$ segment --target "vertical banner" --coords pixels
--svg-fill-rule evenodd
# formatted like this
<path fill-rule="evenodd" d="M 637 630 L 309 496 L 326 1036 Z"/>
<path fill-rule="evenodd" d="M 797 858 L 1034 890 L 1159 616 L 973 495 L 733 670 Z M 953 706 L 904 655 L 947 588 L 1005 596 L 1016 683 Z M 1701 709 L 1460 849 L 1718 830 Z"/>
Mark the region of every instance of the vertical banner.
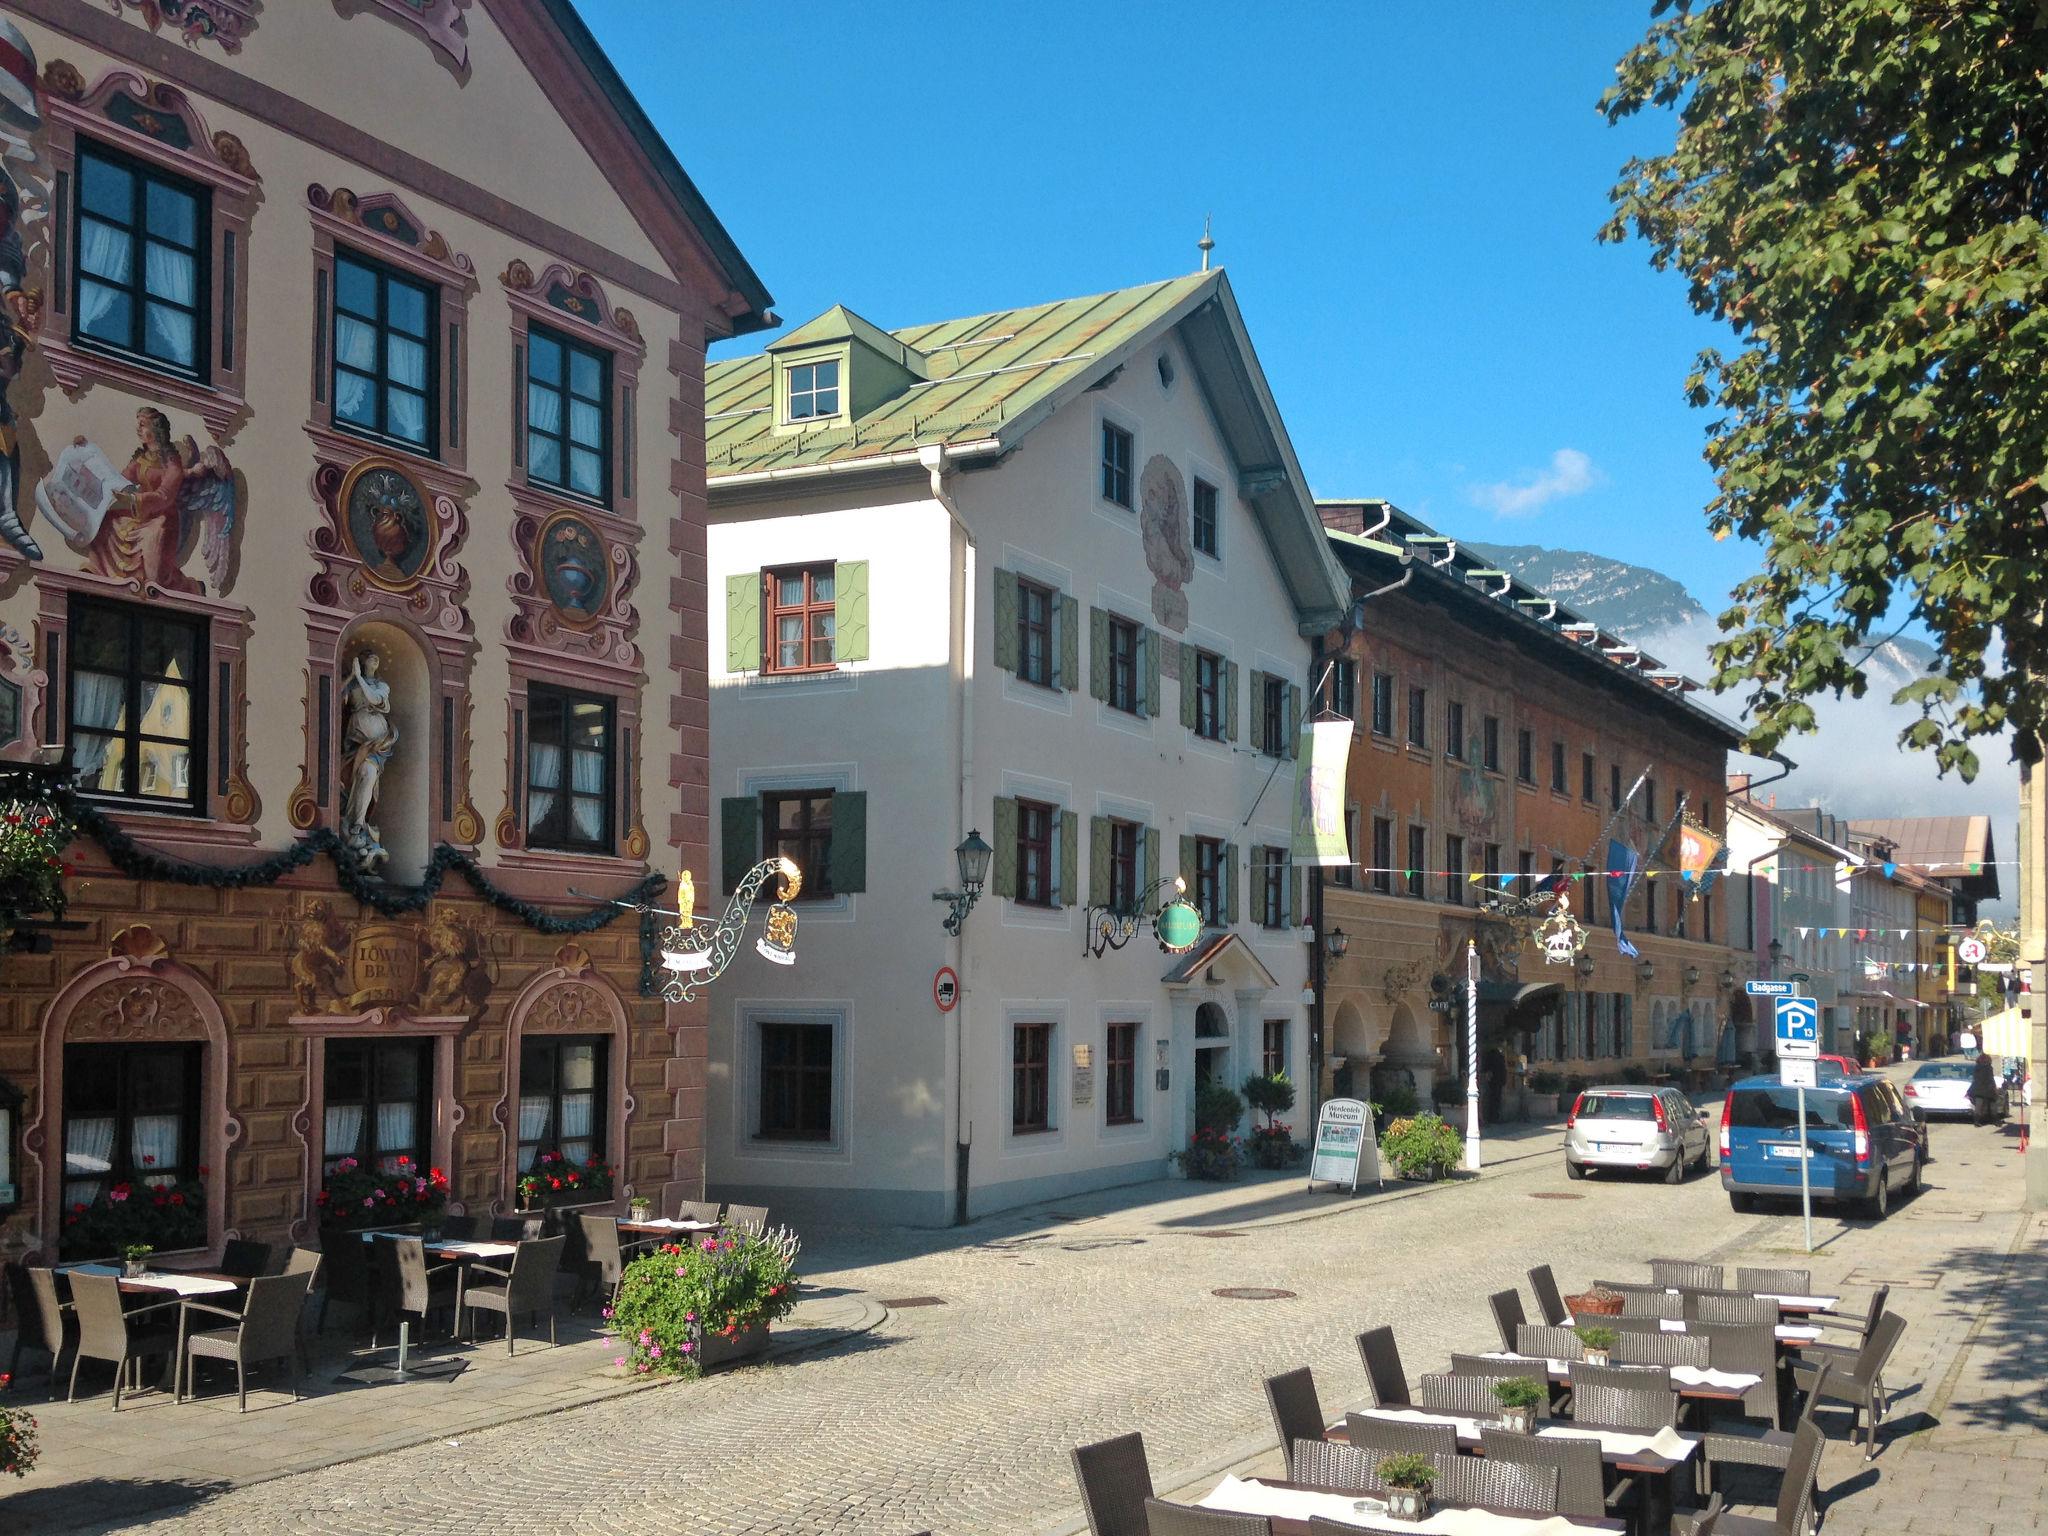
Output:
<path fill-rule="evenodd" d="M 1626 937 L 1624 926 L 1624 910 L 1635 883 L 1641 857 L 1634 849 L 1618 839 L 1611 839 L 1608 845 L 1605 877 L 1609 899 L 1612 926 L 1620 953 L 1629 958 L 1636 958 L 1640 952 Z"/>
<path fill-rule="evenodd" d="M 1297 749 L 1291 857 L 1294 867 L 1346 867 L 1352 862 L 1345 826 L 1345 796 L 1347 765 L 1353 727 L 1349 720 L 1306 722 L 1302 727 Z"/>

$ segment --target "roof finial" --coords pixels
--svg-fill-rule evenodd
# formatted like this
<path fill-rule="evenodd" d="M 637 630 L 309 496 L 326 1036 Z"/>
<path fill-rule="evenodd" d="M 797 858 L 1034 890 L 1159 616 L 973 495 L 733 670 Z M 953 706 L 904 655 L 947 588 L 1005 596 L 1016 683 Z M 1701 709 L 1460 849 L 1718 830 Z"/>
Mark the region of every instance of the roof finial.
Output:
<path fill-rule="evenodd" d="M 1211 217 L 1205 214 L 1204 233 L 1198 245 L 1201 255 L 1201 271 L 1206 272 L 1210 269 L 1210 255 L 1216 244 L 1210 233 Z"/>

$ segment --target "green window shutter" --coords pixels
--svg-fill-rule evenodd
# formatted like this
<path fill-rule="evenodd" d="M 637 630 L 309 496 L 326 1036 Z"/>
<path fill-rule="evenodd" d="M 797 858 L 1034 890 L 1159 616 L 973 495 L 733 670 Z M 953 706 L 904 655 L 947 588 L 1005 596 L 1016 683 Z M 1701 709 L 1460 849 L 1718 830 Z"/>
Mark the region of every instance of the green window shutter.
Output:
<path fill-rule="evenodd" d="M 1149 718 L 1157 718 L 1160 712 L 1161 682 L 1160 658 L 1164 639 L 1155 631 L 1148 629 L 1141 632 L 1140 643 L 1143 654 L 1144 678 L 1144 713 Z"/>
<path fill-rule="evenodd" d="M 1251 736 L 1254 744 L 1262 750 L 1264 745 L 1265 707 L 1263 684 L 1265 674 L 1254 669 L 1250 674 L 1250 706 Z"/>
<path fill-rule="evenodd" d="M 839 662 L 869 660 L 869 561 L 845 561 L 835 564 L 835 632 L 834 659 Z"/>
<path fill-rule="evenodd" d="M 1078 814 L 1070 810 L 1059 812 L 1059 885 L 1055 895 L 1055 905 L 1064 906 L 1076 904 L 1076 898 L 1079 894 L 1077 873 L 1078 861 Z"/>
<path fill-rule="evenodd" d="M 1237 664 L 1225 661 L 1223 665 L 1225 736 L 1228 741 L 1235 742 L 1239 739 L 1238 669 Z"/>
<path fill-rule="evenodd" d="M 1182 835 L 1179 840 L 1179 870 L 1189 892 L 1193 894 L 1197 889 L 1196 841 L 1192 836 Z"/>
<path fill-rule="evenodd" d="M 1287 755 L 1291 758 L 1298 758 L 1302 714 L 1303 690 L 1299 685 L 1289 683 L 1288 688 L 1288 716 L 1285 735 Z"/>
<path fill-rule="evenodd" d="M 1079 657 L 1080 653 L 1079 608 L 1078 600 L 1072 596 L 1062 595 L 1057 599 L 1059 660 L 1059 673 L 1055 681 L 1057 688 L 1074 692 L 1080 685 Z"/>
<path fill-rule="evenodd" d="M 1182 726 L 1191 730 L 1195 728 L 1197 721 L 1196 674 L 1196 652 L 1193 646 L 1184 642 L 1180 646 L 1180 707 Z"/>
<path fill-rule="evenodd" d="M 1105 610 L 1090 607 L 1090 649 L 1089 692 L 1094 699 L 1106 701 L 1109 690 L 1109 616 Z"/>
<path fill-rule="evenodd" d="M 1235 925 L 1239 918 L 1238 885 L 1239 881 L 1238 858 L 1238 847 L 1234 844 L 1226 844 L 1224 848 L 1224 887 L 1221 904 L 1225 926 Z"/>
<path fill-rule="evenodd" d="M 721 869 L 725 889 L 729 894 L 736 889 L 748 871 L 759 859 L 760 802 L 756 796 L 722 798 L 721 805 Z"/>
<path fill-rule="evenodd" d="M 1160 847 L 1160 834 L 1157 828 L 1147 827 L 1143 829 L 1143 866 L 1140 881 L 1141 895 L 1161 878 L 1159 869 Z"/>
<path fill-rule="evenodd" d="M 830 882 L 834 895 L 857 893 L 865 890 L 867 792 L 837 791 L 832 798 L 832 825 L 829 853 Z"/>
<path fill-rule="evenodd" d="M 994 802 L 994 834 L 993 881 L 994 893 L 999 896 L 1014 898 L 1017 884 L 1017 840 L 1018 808 L 1015 799 L 998 798 Z"/>
<path fill-rule="evenodd" d="M 763 576 L 757 571 L 728 576 L 726 583 L 726 667 L 729 672 L 754 672 L 760 669 L 762 657 L 762 612 Z"/>
<path fill-rule="evenodd" d="M 1018 663 L 1019 588 L 1016 573 L 998 568 L 994 573 L 994 660 L 997 667 L 1015 673 Z"/>
<path fill-rule="evenodd" d="M 1108 907 L 1111 890 L 1111 823 L 1109 818 L 1098 816 L 1090 819 L 1089 848 L 1089 876 L 1090 904 L 1099 907 Z"/>

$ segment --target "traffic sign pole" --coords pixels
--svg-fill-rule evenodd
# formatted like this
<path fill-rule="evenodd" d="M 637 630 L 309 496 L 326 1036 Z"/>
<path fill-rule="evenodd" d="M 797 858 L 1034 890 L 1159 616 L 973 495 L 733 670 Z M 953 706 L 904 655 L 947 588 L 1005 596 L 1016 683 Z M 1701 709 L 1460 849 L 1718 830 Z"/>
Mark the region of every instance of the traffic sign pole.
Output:
<path fill-rule="evenodd" d="M 1774 1000 L 1774 1017 L 1777 1051 L 1781 1059 L 1811 1061 L 1818 1056 L 1819 1017 L 1817 1003 L 1808 996 L 1776 996 Z M 1813 1250 L 1810 1169 L 1810 1150 L 1808 1142 L 1805 1079 L 1802 1075 L 1796 1088 L 1798 1144 L 1801 1178 L 1801 1198 L 1805 1247 L 1809 1255 Z"/>
<path fill-rule="evenodd" d="M 1805 1251 L 1810 1255 L 1814 1247 L 1813 1237 L 1810 1178 L 1810 1159 L 1807 1136 L 1806 1089 L 1802 1086 L 1796 1090 L 1798 1110 L 1798 1133 L 1801 1169 L 1801 1188 Z"/>

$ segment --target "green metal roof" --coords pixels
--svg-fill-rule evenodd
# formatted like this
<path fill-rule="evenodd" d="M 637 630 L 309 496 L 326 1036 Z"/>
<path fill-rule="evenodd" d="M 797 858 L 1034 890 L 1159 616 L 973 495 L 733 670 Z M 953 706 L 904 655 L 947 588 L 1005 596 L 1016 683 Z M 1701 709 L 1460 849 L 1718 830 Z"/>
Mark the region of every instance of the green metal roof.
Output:
<path fill-rule="evenodd" d="M 1050 411 L 1065 386 L 1083 387 L 1101 374 L 1103 359 L 1136 340 L 1221 281 L 1221 269 L 1110 293 L 911 327 L 885 334 L 922 356 L 925 379 L 854 419 L 799 433 L 775 430 L 773 357 L 763 354 L 714 363 L 707 373 L 707 470 L 714 482 L 723 475 L 847 461 L 928 446 L 999 438 L 1008 446 Z M 836 308 L 773 344 L 777 348 L 850 336 L 861 341 L 865 320 Z"/>

